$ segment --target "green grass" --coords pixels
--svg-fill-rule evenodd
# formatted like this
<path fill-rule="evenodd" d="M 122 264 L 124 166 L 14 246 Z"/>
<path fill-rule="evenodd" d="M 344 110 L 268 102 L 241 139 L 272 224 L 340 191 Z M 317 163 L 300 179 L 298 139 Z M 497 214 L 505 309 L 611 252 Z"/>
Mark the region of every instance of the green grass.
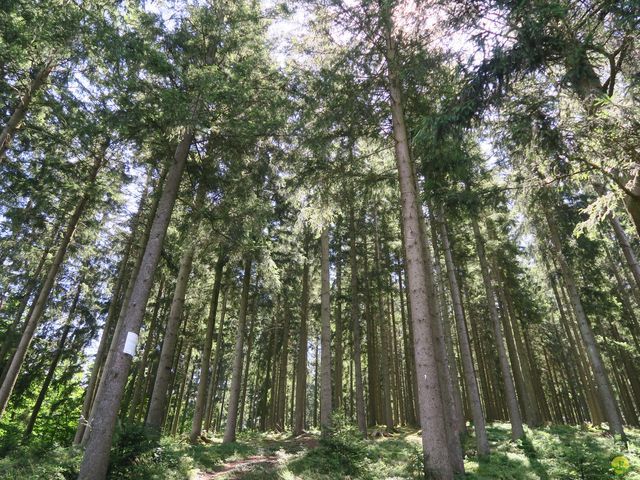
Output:
<path fill-rule="evenodd" d="M 185 480 L 195 478 L 197 471 L 216 471 L 225 463 L 260 454 L 277 459 L 270 465 L 257 465 L 240 474 L 228 473 L 227 479 L 264 480 L 329 480 L 360 479 L 364 480 L 413 479 L 420 478 L 420 438 L 417 431 L 401 430 L 391 437 L 374 440 L 360 440 L 351 426 L 343 426 L 330 441 L 322 441 L 310 448 L 309 444 L 292 439 L 283 434 L 242 433 L 235 444 L 222 445 L 219 437 L 211 439 L 211 443 L 192 446 L 183 438 L 163 438 L 159 443 L 148 440 L 143 430 L 134 427 L 119 434 L 119 439 L 114 449 L 110 479 L 152 479 Z M 465 445 L 465 475 L 460 479 L 501 480 L 640 480 L 640 429 L 628 429 L 629 447 L 626 451 L 602 429 L 567 426 L 553 426 L 526 430 L 526 439 L 516 442 L 510 442 L 509 424 L 496 423 L 490 426 L 488 432 L 492 450 L 491 457 L 480 460 L 475 456 L 474 438 L 468 438 Z M 19 447 L 0 460 L 0 478 L 9 480 L 28 479 L 56 480 L 75 479 L 81 457 L 80 449 L 56 447 L 50 449 Z M 629 460 L 631 467 L 625 474 L 615 474 L 610 461 L 621 453 Z"/>

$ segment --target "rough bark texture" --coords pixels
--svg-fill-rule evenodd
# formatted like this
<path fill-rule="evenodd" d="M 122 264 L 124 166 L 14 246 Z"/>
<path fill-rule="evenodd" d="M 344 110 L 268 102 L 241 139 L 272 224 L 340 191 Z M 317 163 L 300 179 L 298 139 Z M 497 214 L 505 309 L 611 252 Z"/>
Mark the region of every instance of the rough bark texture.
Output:
<path fill-rule="evenodd" d="M 139 272 L 136 278 L 129 303 L 116 339 L 116 348 L 107 360 L 102 381 L 103 387 L 99 389 L 88 426 L 89 434 L 83 459 L 80 470 L 79 480 L 100 480 L 105 478 L 107 472 L 111 442 L 118 412 L 133 357 L 123 351 L 128 332 L 138 335 L 140 329 L 161 252 L 164 239 L 172 214 L 180 183 L 194 134 L 188 130 L 176 150 L 174 160 L 170 168 L 158 206 Z"/>
<path fill-rule="evenodd" d="M 238 326 L 233 357 L 233 362 L 232 377 L 229 392 L 229 402 L 226 425 L 223 439 L 223 443 L 230 443 L 235 442 L 236 436 L 236 430 L 238 415 L 238 410 L 242 380 L 243 352 L 246 321 L 248 305 L 251 276 L 251 270 L 252 262 L 251 258 L 246 258 L 244 261 L 243 286 L 241 295 L 240 310 L 238 318 Z"/>

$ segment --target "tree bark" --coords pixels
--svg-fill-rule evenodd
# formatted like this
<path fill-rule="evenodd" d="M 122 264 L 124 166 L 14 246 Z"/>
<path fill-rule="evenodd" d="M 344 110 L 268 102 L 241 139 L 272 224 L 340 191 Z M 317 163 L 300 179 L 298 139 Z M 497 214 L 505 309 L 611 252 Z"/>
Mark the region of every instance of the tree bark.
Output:
<path fill-rule="evenodd" d="M 490 315 L 492 321 L 495 339 L 503 382 L 509 416 L 512 428 L 512 439 L 516 440 L 524 436 L 524 431 L 513 379 L 505 346 L 502 327 L 496 304 L 496 298 L 492 283 L 488 264 L 484 248 L 484 243 L 480 231 L 476 217 L 472 216 L 472 224 L 475 240 L 476 252 L 479 259 L 485 292 Z"/>
<path fill-rule="evenodd" d="M 139 272 L 136 277 L 131 296 L 115 343 L 116 347 L 107 359 L 102 380 L 102 386 L 96 397 L 88 426 L 90 430 L 82 463 L 80 469 L 79 480 L 103 480 L 107 472 L 111 442 L 117 415 L 122 398 L 133 356 L 123 350 L 128 336 L 134 345 L 140 330 L 146 306 L 151 290 L 154 276 L 160 257 L 165 235 L 170 221 L 182 176 L 194 135 L 190 128 L 183 137 L 176 150 L 174 160 L 170 168 L 158 206 Z"/>
<path fill-rule="evenodd" d="M 440 205 L 437 220 L 444 253 L 450 291 L 451 295 L 461 357 L 466 386 L 468 391 L 476 439 L 477 450 L 479 456 L 487 456 L 490 452 L 486 430 L 486 425 L 480 397 L 465 319 L 463 306 L 446 224 L 444 218 L 444 211 Z"/>
<path fill-rule="evenodd" d="M 572 272 L 562 250 L 562 246 L 558 230 L 549 210 L 543 209 L 550 236 L 550 242 L 559 265 L 561 273 L 568 291 L 570 300 L 587 353 L 595 378 L 600 399 L 611 430 L 615 434 L 626 438 L 622 424 L 622 420 L 618 411 L 615 399 L 598 345 L 583 308 L 578 289 Z"/>
<path fill-rule="evenodd" d="M 640 292 L 640 265 L 634 253 L 629 240 L 619 220 L 614 216 L 610 214 L 609 220 L 613 228 L 615 236 L 627 262 L 628 267 L 632 274 L 635 281 L 635 285 L 631 287 L 637 292 Z"/>
<path fill-rule="evenodd" d="M 146 383 L 146 376 L 144 375 L 149 356 L 152 348 L 155 348 L 155 340 L 160 308 L 164 291 L 164 277 L 162 277 L 159 284 L 150 324 L 148 330 L 145 345 L 142 356 L 139 363 L 139 370 L 134 383 L 131 402 L 129 409 L 129 413 L 128 417 L 131 422 L 135 421 L 139 413 L 141 403 L 143 399 L 143 389 Z"/>
<path fill-rule="evenodd" d="M 201 360 L 199 381 L 196 400 L 192 422 L 192 427 L 190 435 L 190 442 L 195 443 L 201 434 L 203 417 L 205 412 L 207 390 L 209 379 L 209 372 L 213 337 L 215 330 L 215 322 L 224 265 L 226 260 L 222 251 L 218 257 L 215 268 L 215 276 L 211 302 Z"/>
<path fill-rule="evenodd" d="M 355 385 L 355 404 L 356 416 L 358 427 L 363 436 L 367 437 L 367 427 L 365 407 L 364 394 L 361 359 L 361 340 L 360 317 L 358 279 L 357 253 L 356 249 L 357 237 L 354 210 L 351 206 L 349 215 L 350 227 L 350 254 L 351 294 L 351 317 L 353 336 L 353 373 Z"/>
<path fill-rule="evenodd" d="M 195 244 L 198 234 L 201 212 L 206 192 L 206 183 L 202 180 L 199 185 L 190 221 L 191 225 L 188 231 L 186 241 L 188 242 L 180 261 L 180 265 L 171 307 L 164 334 L 162 348 L 149 408 L 145 424 L 150 429 L 159 435 L 166 414 L 167 400 L 167 390 L 171 373 L 171 365 L 175 352 L 175 348 L 183 313 L 187 288 L 192 268 L 195 251 Z"/>
<path fill-rule="evenodd" d="M 240 392 L 242 381 L 243 351 L 246 322 L 251 276 L 252 258 L 246 257 L 244 261 L 243 286 L 241 296 L 240 310 L 238 318 L 238 326 L 236 336 L 236 340 L 233 357 L 233 363 L 232 378 L 230 387 L 227 420 L 223 440 L 223 444 L 235 442 L 236 438 L 236 430 L 238 415 L 238 411 Z"/>
<path fill-rule="evenodd" d="M 331 309 L 330 300 L 330 283 L 329 230 L 326 226 L 322 231 L 321 238 L 321 390 L 320 423 L 322 436 L 326 437 L 330 434 L 332 407 L 331 362 L 331 336 L 330 313 Z"/>
<path fill-rule="evenodd" d="M 308 324 L 309 296 L 309 266 L 308 259 L 305 258 L 302 276 L 302 288 L 300 320 L 299 338 L 297 354 L 295 400 L 295 406 L 293 432 L 294 436 L 302 434 L 304 430 L 306 403 L 307 375 Z M 305 257 L 308 255 L 308 248 L 307 241 L 305 238 Z"/>
<path fill-rule="evenodd" d="M 76 230 L 78 224 L 93 194 L 93 187 L 96 181 L 98 173 L 103 164 L 106 151 L 96 157 L 89 175 L 85 191 L 77 203 L 68 223 L 65 231 L 52 262 L 48 269 L 46 277 L 41 287 L 30 316 L 0 388 L 0 418 L 2 417 L 7 405 L 33 337 L 43 314 L 58 273 L 65 257 L 67 249 Z"/>
<path fill-rule="evenodd" d="M 419 208 L 409 149 L 408 138 L 403 111 L 401 85 L 398 73 L 397 47 L 393 35 L 391 12 L 386 12 L 387 69 L 395 148 L 396 163 L 398 171 L 401 195 L 404 246 L 407 269 L 409 297 L 414 336 L 414 349 L 418 390 L 424 459 L 426 473 L 437 479 L 453 479 L 452 463 L 449 455 L 444 421 L 442 416 L 443 408 L 434 349 L 432 327 L 433 320 L 429 312 L 428 295 L 425 276 L 423 247 L 424 243 L 421 232 L 422 215 Z"/>
<path fill-rule="evenodd" d="M 389 334 L 385 314 L 383 300 L 383 287 L 382 282 L 383 274 L 381 264 L 380 242 L 378 229 L 377 212 L 374 211 L 374 258 L 376 271 L 378 310 L 378 321 L 380 333 L 381 345 L 381 376 L 383 389 L 382 404 L 383 418 L 388 431 L 393 433 L 394 429 L 394 425 L 391 402 L 391 384 L 389 376 L 390 372 L 390 359 Z"/>
<path fill-rule="evenodd" d="M 342 261 L 340 257 L 340 249 L 336 255 L 336 297 L 334 302 L 336 306 L 335 325 L 335 339 L 334 346 L 335 351 L 334 374 L 333 407 L 336 411 L 343 407 L 343 364 L 344 360 L 343 345 L 342 299 Z M 336 233 L 339 231 L 336 227 Z"/>
<path fill-rule="evenodd" d="M 623 200 L 625 206 L 633 223 L 639 238 L 640 236 L 640 166 L 636 166 L 635 170 L 632 174 L 631 180 L 627 183 L 626 187 L 634 196 L 625 193 Z"/>

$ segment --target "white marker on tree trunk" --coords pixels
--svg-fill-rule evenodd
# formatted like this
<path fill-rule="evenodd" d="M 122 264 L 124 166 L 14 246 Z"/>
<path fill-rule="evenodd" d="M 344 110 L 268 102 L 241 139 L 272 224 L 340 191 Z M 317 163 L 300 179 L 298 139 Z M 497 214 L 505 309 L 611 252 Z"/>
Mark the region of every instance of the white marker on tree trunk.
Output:
<path fill-rule="evenodd" d="M 133 332 L 128 332 L 123 350 L 123 352 L 132 356 L 135 356 L 136 349 L 138 341 L 138 335 Z"/>

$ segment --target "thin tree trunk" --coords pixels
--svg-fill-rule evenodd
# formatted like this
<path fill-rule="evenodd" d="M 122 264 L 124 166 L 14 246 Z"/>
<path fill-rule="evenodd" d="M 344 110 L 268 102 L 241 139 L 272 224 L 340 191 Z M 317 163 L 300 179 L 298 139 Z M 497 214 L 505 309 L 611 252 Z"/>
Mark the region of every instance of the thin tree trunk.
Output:
<path fill-rule="evenodd" d="M 240 392 L 242 381 L 243 350 L 248 303 L 251 278 L 251 270 L 252 262 L 251 258 L 246 257 L 244 261 L 243 286 L 241 296 L 240 310 L 238 318 L 238 326 L 236 336 L 236 340 L 233 357 L 233 361 L 232 378 L 230 388 L 227 421 L 223 439 L 223 443 L 231 443 L 236 441 L 236 430 L 238 415 L 238 411 Z"/>
<path fill-rule="evenodd" d="M 215 322 L 224 265 L 226 260 L 222 251 L 218 257 L 215 268 L 215 276 L 212 296 L 202 354 L 200 369 L 199 381 L 190 437 L 190 442 L 195 443 L 201 434 L 203 417 L 205 412 L 206 402 L 206 396 L 209 379 L 209 372 L 213 337 L 215 330 Z"/>
<path fill-rule="evenodd" d="M 151 349 L 155 347 L 155 336 L 159 313 L 162 300 L 162 296 L 164 292 L 164 277 L 162 277 L 159 284 L 150 324 L 147 334 L 147 338 L 142 356 L 139 365 L 140 369 L 135 381 L 133 389 L 131 404 L 129 408 L 129 420 L 133 422 L 137 417 L 143 397 L 143 390 L 146 378 L 144 374 L 150 353 Z"/>
<path fill-rule="evenodd" d="M 496 304 L 496 299 L 490 275 L 489 268 L 484 249 L 484 245 L 476 217 L 473 215 L 471 220 L 475 238 L 476 252 L 480 262 L 482 276 L 489 310 L 493 326 L 495 339 L 503 382 L 505 396 L 512 428 L 512 439 L 516 440 L 522 437 L 524 434 L 523 426 L 511 370 L 509 366 L 509 361 L 505 347 L 501 323 Z"/>
<path fill-rule="evenodd" d="M 289 346 L 289 336 L 290 314 L 288 300 L 285 296 L 282 301 L 284 302 L 284 324 L 282 336 L 282 349 L 279 368 L 280 376 L 278 387 L 278 397 L 276 419 L 275 424 L 276 430 L 283 431 L 285 430 L 285 416 L 287 383 L 288 377 L 287 373 Z"/>
<path fill-rule="evenodd" d="M 423 247 L 425 276 L 431 311 L 434 348 L 438 370 L 438 378 L 440 385 L 447 439 L 449 446 L 449 455 L 454 473 L 464 473 L 464 459 L 461 442 L 464 433 L 461 429 L 462 420 L 458 417 L 463 413 L 457 409 L 454 389 L 458 388 L 453 383 L 454 375 L 451 370 L 452 365 L 449 364 L 445 340 L 443 313 L 440 307 L 440 303 L 437 297 L 438 291 L 434 277 L 434 259 L 431 252 L 431 248 L 425 220 L 421 222 L 422 235 L 425 240 Z"/>
<path fill-rule="evenodd" d="M 342 262 L 338 252 L 336 259 L 336 298 L 334 302 L 336 304 L 335 327 L 335 338 L 334 347 L 335 351 L 334 374 L 333 407 L 336 411 L 343 407 L 343 364 L 344 360 L 343 345 L 342 299 Z"/>
<path fill-rule="evenodd" d="M 184 309 L 186 293 L 195 253 L 195 243 L 198 232 L 202 208 L 206 192 L 206 183 L 201 181 L 197 192 L 190 226 L 186 239 L 188 243 L 182 255 L 170 312 L 165 329 L 159 363 L 150 404 L 145 424 L 153 431 L 159 434 L 166 414 L 167 400 L 167 390 L 171 373 L 171 363 L 174 356 L 176 343 Z"/>
<path fill-rule="evenodd" d="M 46 82 L 51 72 L 55 67 L 57 62 L 54 57 L 50 57 L 40 69 L 30 83 L 28 89 L 24 92 L 7 123 L 0 134 L 0 164 L 4 159 L 12 138 L 22 121 L 28 110 L 34 96 L 39 92 Z"/>
<path fill-rule="evenodd" d="M 307 373 L 308 326 L 309 294 L 309 266 L 308 259 L 305 258 L 302 276 L 302 290 L 300 320 L 299 338 L 297 354 L 296 380 L 295 399 L 295 407 L 293 429 L 293 436 L 302 434 L 304 430 L 304 425 L 306 405 Z M 305 240 L 305 256 L 308 255 L 308 247 Z"/>
<path fill-rule="evenodd" d="M 35 403 L 26 428 L 23 434 L 23 442 L 27 441 L 31 435 L 37 418 L 47 393 L 49 387 L 54 377 L 55 371 L 62 356 L 67 338 L 72 326 L 83 283 L 83 278 L 81 277 L 70 307 L 67 319 L 63 329 L 55 351 L 53 354 L 50 366 Z"/>
<path fill-rule="evenodd" d="M 614 216 L 610 214 L 609 219 L 614 231 L 615 236 L 627 262 L 628 267 L 632 274 L 635 281 L 635 285 L 631 287 L 637 292 L 640 292 L 640 265 L 634 253 L 629 240 L 619 220 Z"/>
<path fill-rule="evenodd" d="M 626 187 L 633 195 L 633 196 L 626 194 L 623 197 L 624 204 L 635 227 L 638 236 L 640 237 L 640 166 L 637 165 L 631 179 L 627 184 Z"/>
<path fill-rule="evenodd" d="M 229 288 L 225 288 L 223 292 L 222 304 L 218 331 L 216 335 L 216 346 L 212 371 L 212 377 L 209 385 L 206 411 L 207 413 L 205 421 L 205 430 L 210 431 L 214 412 L 214 400 L 217 393 L 217 388 L 219 380 L 219 372 L 221 368 L 222 359 L 224 347 L 224 340 L 223 336 L 225 319 L 226 315 Z"/>
<path fill-rule="evenodd" d="M 377 285 L 378 315 L 381 343 L 381 374 L 383 390 L 382 400 L 383 406 L 383 418 L 388 431 L 393 432 L 394 426 L 391 403 L 391 384 L 389 376 L 390 372 L 389 349 L 389 337 L 383 304 L 382 281 L 383 276 L 381 264 L 380 242 L 378 229 L 377 212 L 374 211 L 374 257 L 376 272 Z"/>
<path fill-rule="evenodd" d="M 4 333 L 4 336 L 0 350 L 0 361 L 2 365 L 2 374 L 0 374 L 0 383 L 3 382 L 8 368 L 11 362 L 11 358 L 21 325 L 22 318 L 33 292 L 37 289 L 40 281 L 40 276 L 44 267 L 50 251 L 54 245 L 59 232 L 59 226 L 53 229 L 53 234 L 50 239 L 41 256 L 37 266 L 30 279 L 25 286 L 19 306 L 12 323 Z M 27 316 L 31 315 L 32 309 L 31 307 Z"/>
<path fill-rule="evenodd" d="M 551 244 L 560 267 L 561 273 L 568 291 L 570 299 L 578 325 L 596 381 L 599 396 L 612 432 L 625 438 L 625 434 L 614 396 L 598 345 L 583 308 L 578 289 L 573 274 L 563 253 L 559 233 L 549 211 L 545 208 L 544 212 L 550 235 Z"/>
<path fill-rule="evenodd" d="M 402 334 L 405 365 L 406 391 L 405 399 L 406 403 L 405 409 L 407 416 L 407 423 L 410 425 L 416 425 L 416 410 L 415 406 L 416 396 L 416 389 L 414 388 L 415 380 L 415 369 L 412 364 L 413 352 L 411 347 L 412 341 L 409 331 L 407 319 L 407 314 L 405 311 L 405 297 L 406 293 L 403 287 L 403 272 L 399 266 L 397 271 L 401 314 L 402 328 L 403 336 Z"/>
<path fill-rule="evenodd" d="M 478 456 L 485 456 L 490 454 L 485 421 L 476 376 L 465 319 L 463 306 L 450 244 L 443 208 L 440 206 L 437 220 L 444 253 L 450 291 L 451 295 L 461 357 L 466 386 L 468 391 L 475 433 Z"/>
<path fill-rule="evenodd" d="M 103 151 L 101 155 L 95 158 L 84 192 L 76 205 L 67 225 L 65 232 L 42 285 L 30 316 L 0 388 L 0 418 L 2 417 L 7 405 L 33 337 L 43 314 L 58 273 L 65 257 L 67 249 L 71 241 L 81 217 L 85 211 L 93 192 L 93 186 L 96 181 L 98 173 L 103 163 L 106 151 Z"/>
<path fill-rule="evenodd" d="M 330 283 L 329 230 L 326 226 L 322 231 L 321 238 L 321 392 L 320 423 L 322 436 L 326 437 L 330 434 L 332 407 L 331 362 L 331 331 L 330 316 L 331 312 L 330 297 Z"/>
<path fill-rule="evenodd" d="M 244 363 L 244 372 L 242 376 L 242 386 L 240 395 L 238 419 L 238 427 L 241 432 L 244 427 L 244 416 L 246 399 L 249 380 L 249 369 L 251 365 L 251 359 L 253 351 L 254 341 L 254 335 L 257 312 L 258 292 L 254 294 L 251 307 L 249 327 L 246 335 L 247 339 L 247 347 L 244 355 L 246 359 Z M 256 287 L 259 283 L 258 277 L 256 280 Z"/>
<path fill-rule="evenodd" d="M 356 249 L 357 239 L 354 210 L 351 206 L 349 215 L 350 221 L 350 250 L 351 292 L 351 317 L 353 336 L 353 364 L 355 387 L 355 403 L 356 415 L 358 427 L 363 436 L 367 437 L 367 427 L 364 396 L 361 359 L 361 341 L 360 318 L 358 280 L 357 253 Z"/>
<path fill-rule="evenodd" d="M 315 341 L 314 368 L 313 395 L 313 426 L 315 429 L 318 425 L 318 407 L 319 373 L 319 354 L 320 340 L 318 337 Z"/>
<path fill-rule="evenodd" d="M 100 388 L 95 400 L 88 426 L 90 430 L 78 480 L 101 480 L 105 478 L 107 471 L 112 438 L 117 416 L 130 368 L 146 306 L 151 290 L 154 276 L 160 257 L 165 235 L 170 221 L 182 176 L 194 135 L 192 130 L 188 130 L 176 150 L 174 160 L 169 170 L 149 236 L 140 270 L 136 277 L 130 300 L 120 327 L 113 352 L 107 359 Z"/>

